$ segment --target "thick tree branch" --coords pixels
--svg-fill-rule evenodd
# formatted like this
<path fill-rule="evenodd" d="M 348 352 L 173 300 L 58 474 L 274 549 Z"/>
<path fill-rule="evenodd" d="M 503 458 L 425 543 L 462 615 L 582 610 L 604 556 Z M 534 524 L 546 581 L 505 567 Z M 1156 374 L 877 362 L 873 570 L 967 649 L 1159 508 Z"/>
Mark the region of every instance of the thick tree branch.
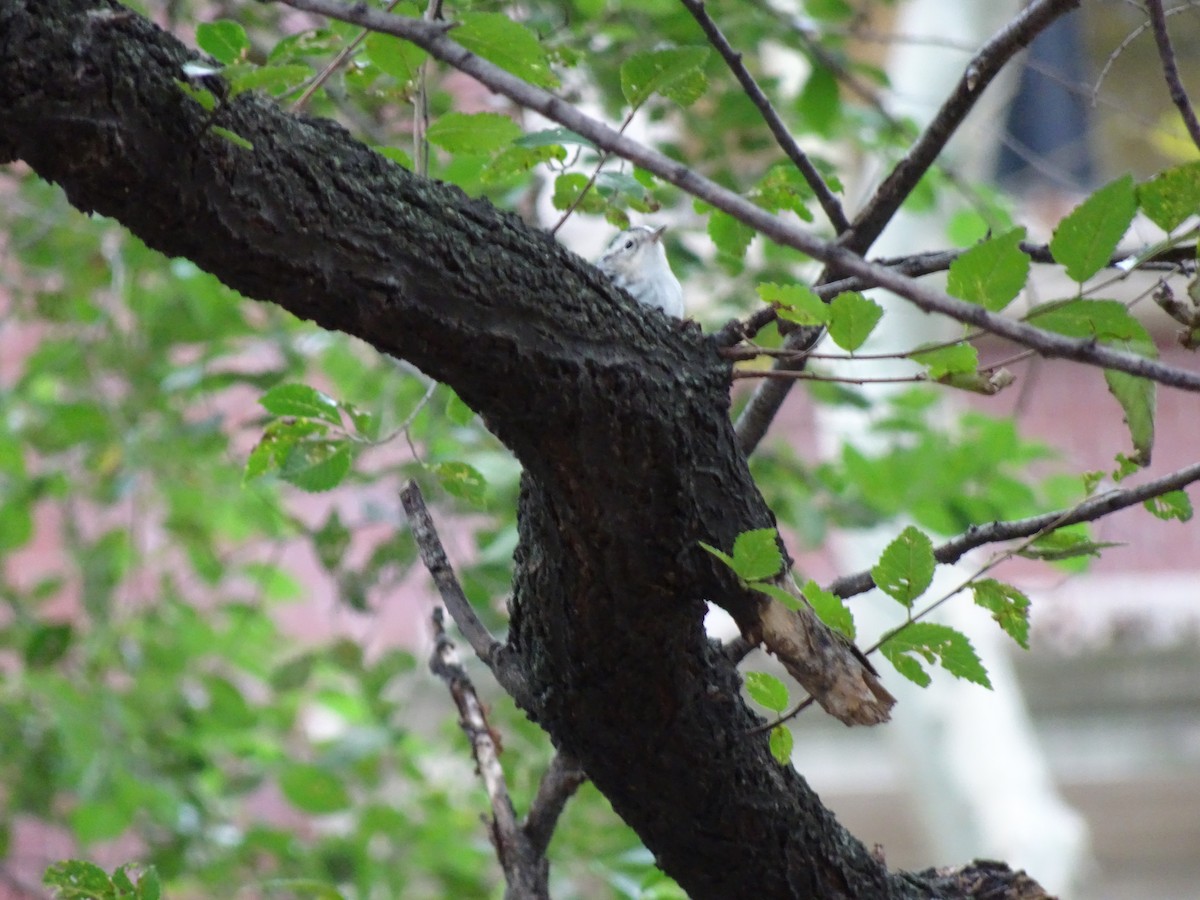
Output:
<path fill-rule="evenodd" d="M 1160 59 L 1164 77 L 1172 101 L 1179 111 L 1182 120 L 1194 144 L 1200 149 L 1200 124 L 1181 79 L 1168 30 L 1163 6 L 1161 0 L 1147 0 L 1146 6 Z"/>
<path fill-rule="evenodd" d="M 0 6 L 0 160 L 22 159 L 44 178 L 59 183 L 75 206 L 113 217 L 161 253 L 188 258 L 247 296 L 278 303 L 296 315 L 357 336 L 452 386 L 524 466 L 509 638 L 503 648 L 528 683 L 525 711 L 571 755 L 692 897 L 724 897 L 747 891 L 757 896 L 919 896 L 921 888 L 891 873 L 839 825 L 795 771 L 774 762 L 765 738 L 748 734 L 758 719 L 742 702 L 737 668 L 704 635 L 705 597 L 727 608 L 747 634 L 759 633 L 772 606 L 701 549 L 698 541 L 728 548 L 743 531 L 774 526 L 729 423 L 729 366 L 703 336 L 639 307 L 591 266 L 515 216 L 393 165 L 331 123 L 289 115 L 258 94 L 227 96 L 219 79 L 204 78 L 218 102 L 212 116 L 177 85 L 194 54 L 116 0 L 13 0 Z M 209 128 L 215 124 L 245 140 L 234 142 Z"/>
<path fill-rule="evenodd" d="M 1051 527 L 1060 527 L 1097 520 L 1112 513 L 1180 489 L 1200 480 L 1200 462 L 1133 488 L 1114 489 L 1084 501 L 1073 508 L 1023 519 L 972 527 L 962 534 L 936 547 L 933 554 L 939 563 L 948 564 L 956 562 L 969 551 L 988 544 L 1029 537 Z M 869 570 L 838 578 L 827 589 L 843 598 L 867 592 L 876 586 Z"/>
<path fill-rule="evenodd" d="M 441 608 L 436 608 L 432 616 L 435 644 L 429 663 L 431 671 L 445 682 L 459 711 L 460 725 L 470 741 L 478 772 L 484 784 L 492 811 L 490 836 L 505 876 L 505 900 L 549 900 L 548 878 L 549 866 L 544 854 L 548 841 L 536 849 L 523 828 L 519 826 L 499 759 L 499 743 L 487 722 L 483 707 L 443 625 Z"/>
<path fill-rule="evenodd" d="M 850 250 L 822 240 L 702 176 L 685 165 L 640 144 L 589 117 L 551 93 L 535 87 L 489 63 L 449 39 L 439 27 L 361 7 L 349 7 L 335 0 L 280 0 L 294 7 L 406 38 L 439 59 L 479 80 L 482 84 L 592 140 L 600 148 L 609 150 L 737 218 L 772 240 L 826 262 L 844 274 L 855 275 L 904 297 L 918 307 L 995 333 L 1047 356 L 1059 357 L 1124 372 L 1190 391 L 1200 391 L 1200 373 L 1177 369 L 1135 355 L 1108 348 L 1090 340 L 1067 338 L 993 314 L 979 307 L 930 288 L 885 267 L 867 261 Z M 1080 0 L 1042 0 L 1029 8 L 1018 21 L 1026 26 L 1015 31 L 1028 39 L 1029 18 L 1047 25 L 1040 17 L 1059 15 Z M 989 67 L 998 63 L 990 56 L 985 59 Z M 1007 37 L 1014 28 L 1001 33 Z"/>
<path fill-rule="evenodd" d="M 771 103 L 744 64 L 742 54 L 736 51 L 707 12 L 704 3 L 697 0 L 680 0 L 700 26 L 711 44 L 720 54 L 748 97 L 756 106 L 779 146 L 796 167 L 812 190 L 834 229 L 839 235 L 849 229 L 850 225 L 841 204 L 810 160 L 797 143 Z"/>

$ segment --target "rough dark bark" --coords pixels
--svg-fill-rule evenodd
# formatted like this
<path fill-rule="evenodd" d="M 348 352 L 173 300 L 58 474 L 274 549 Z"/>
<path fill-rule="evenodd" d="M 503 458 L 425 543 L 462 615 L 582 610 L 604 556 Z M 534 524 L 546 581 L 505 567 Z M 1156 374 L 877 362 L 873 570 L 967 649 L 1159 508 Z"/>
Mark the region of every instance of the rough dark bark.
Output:
<path fill-rule="evenodd" d="M 112 216 L 161 253 L 188 258 L 251 298 L 271 301 L 323 327 L 352 333 L 453 386 L 525 466 L 510 643 L 500 651 L 523 670 L 530 690 L 526 710 L 583 768 L 669 871 L 694 898 L 973 896 L 970 891 L 947 892 L 945 877 L 894 875 L 840 827 L 797 773 L 772 761 L 764 735 L 748 734 L 758 720 L 740 701 L 738 673 L 703 633 L 704 598 L 719 602 L 751 628 L 761 603 L 696 546 L 699 539 L 728 549 L 737 533 L 774 523 L 750 476 L 729 421 L 729 366 L 703 336 L 634 307 L 585 262 L 512 216 L 392 165 L 328 122 L 289 116 L 261 98 L 246 95 L 221 107 L 214 121 L 253 143 L 248 151 L 209 130 L 207 114 L 174 84 L 191 53 L 172 38 L 112 0 L 7 0 L 0 9 L 0 161 L 21 160 L 64 189 L 77 208 Z"/>

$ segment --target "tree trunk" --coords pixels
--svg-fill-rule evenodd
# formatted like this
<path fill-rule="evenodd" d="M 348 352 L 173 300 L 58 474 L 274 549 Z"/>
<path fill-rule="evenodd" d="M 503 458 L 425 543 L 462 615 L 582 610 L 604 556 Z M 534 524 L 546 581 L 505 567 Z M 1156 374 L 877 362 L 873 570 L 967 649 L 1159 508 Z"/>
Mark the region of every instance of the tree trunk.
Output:
<path fill-rule="evenodd" d="M 695 898 L 971 896 L 972 888 L 952 889 L 945 875 L 894 875 L 839 826 L 797 772 L 772 760 L 765 735 L 748 733 L 760 721 L 741 702 L 737 670 L 703 633 L 704 599 L 719 603 L 752 630 L 762 601 L 699 548 L 699 540 L 727 549 L 741 531 L 773 525 L 773 518 L 752 481 L 729 421 L 729 367 L 702 334 L 636 307 L 584 261 L 516 218 L 449 186 L 420 179 L 359 144 L 335 123 L 291 116 L 263 98 L 246 94 L 220 105 L 213 119 L 176 84 L 191 53 L 173 38 L 113 0 L 5 0 L 0 15 L 0 161 L 21 160 L 64 189 L 74 206 L 115 218 L 155 250 L 190 259 L 248 297 L 277 304 L 325 328 L 351 333 L 452 386 L 524 465 L 511 636 L 504 652 L 525 676 L 525 711 L 571 754 L 674 878 Z M 253 143 L 247 150 L 210 129 L 214 122 Z M 203 85 L 221 96 L 221 84 L 208 78 Z"/>

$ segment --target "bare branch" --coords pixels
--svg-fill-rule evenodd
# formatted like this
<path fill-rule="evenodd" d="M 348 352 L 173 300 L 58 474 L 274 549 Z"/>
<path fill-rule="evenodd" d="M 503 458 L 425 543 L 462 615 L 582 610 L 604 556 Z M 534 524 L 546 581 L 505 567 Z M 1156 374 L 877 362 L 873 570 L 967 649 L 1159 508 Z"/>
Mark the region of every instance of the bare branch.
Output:
<path fill-rule="evenodd" d="M 415 481 L 410 480 L 401 492 L 401 500 L 423 562 L 429 571 L 450 614 L 480 660 L 492 668 L 500 644 L 478 618 L 466 597 L 449 561 L 419 487 Z"/>
<path fill-rule="evenodd" d="M 800 172 L 813 191 L 838 235 L 848 230 L 850 225 L 840 202 L 803 151 L 798 145 L 772 105 L 742 61 L 742 54 L 735 51 L 706 10 L 704 3 L 697 0 L 680 0 L 705 32 L 709 41 L 720 54 L 741 85 L 746 95 L 757 107 L 780 147 Z"/>
<path fill-rule="evenodd" d="M 548 863 L 542 852 L 535 852 L 525 833 L 518 823 L 499 759 L 499 743 L 488 725 L 482 705 L 443 626 L 443 610 L 439 607 L 433 613 L 432 620 L 435 636 L 435 646 L 429 662 L 431 671 L 446 683 L 459 711 L 460 724 L 471 743 L 479 774 L 485 786 L 493 816 L 490 825 L 491 838 L 506 878 L 505 897 L 515 900 L 549 900 L 548 881 Z"/>
<path fill-rule="evenodd" d="M 330 0 L 280 0 L 291 6 L 403 37 L 494 90 L 564 126 L 718 208 L 762 233 L 769 239 L 829 263 L 845 274 L 860 276 L 905 298 L 927 312 L 936 312 L 989 331 L 1034 349 L 1043 355 L 1064 358 L 1121 371 L 1191 391 L 1200 391 L 1200 375 L 1097 344 L 1093 340 L 1068 338 L 1008 319 L 920 284 L 899 273 L 868 261 L 846 248 L 822 240 L 710 180 L 690 168 L 617 132 L 584 114 L 569 103 L 510 74 L 470 52 L 445 36 L 445 27 Z M 1003 35 L 1018 31 L 1037 11 L 1044 17 L 1048 8 L 1072 5 L 1079 0 L 1043 0 L 1030 7 Z"/>
<path fill-rule="evenodd" d="M 989 84 L 1014 55 L 1029 44 L 1036 35 L 1069 10 L 1079 5 L 1080 0 L 1036 0 L 1009 23 L 972 58 L 956 86 L 920 137 L 876 191 L 870 202 L 856 218 L 850 233 L 842 237 L 841 244 L 862 254 L 871 246 L 919 181 L 934 162 Z"/>
<path fill-rule="evenodd" d="M 1200 124 L 1181 80 L 1174 52 L 1167 29 L 1166 18 L 1161 0 L 1147 0 L 1146 6 L 1159 55 L 1165 81 L 1168 87 L 1171 99 L 1178 110 L 1186 128 L 1195 145 L 1200 149 Z"/>
<path fill-rule="evenodd" d="M 543 776 L 522 828 L 533 852 L 540 856 L 545 854 L 554 830 L 567 801 L 588 778 L 577 760 L 572 756 L 560 750 L 555 755 Z"/>
<path fill-rule="evenodd" d="M 1051 526 L 1059 527 L 1096 520 L 1114 512 L 1182 488 L 1200 479 L 1200 462 L 1134 488 L 1116 489 L 1086 500 L 1069 510 L 1049 513 L 1024 519 L 972 527 L 962 534 L 938 546 L 934 552 L 935 559 L 942 564 L 954 563 L 971 550 L 986 544 L 1029 537 Z M 838 578 L 827 589 L 844 599 L 871 590 L 875 585 L 869 571 Z"/>

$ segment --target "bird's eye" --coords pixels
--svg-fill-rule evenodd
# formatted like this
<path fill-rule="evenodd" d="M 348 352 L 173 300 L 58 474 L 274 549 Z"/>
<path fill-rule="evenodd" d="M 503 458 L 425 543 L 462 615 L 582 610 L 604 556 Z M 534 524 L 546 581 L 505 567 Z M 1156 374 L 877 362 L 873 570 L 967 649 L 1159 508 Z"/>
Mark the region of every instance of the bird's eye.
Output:
<path fill-rule="evenodd" d="M 631 239 L 624 244 L 624 249 L 632 249 L 634 245 L 634 241 Z"/>

